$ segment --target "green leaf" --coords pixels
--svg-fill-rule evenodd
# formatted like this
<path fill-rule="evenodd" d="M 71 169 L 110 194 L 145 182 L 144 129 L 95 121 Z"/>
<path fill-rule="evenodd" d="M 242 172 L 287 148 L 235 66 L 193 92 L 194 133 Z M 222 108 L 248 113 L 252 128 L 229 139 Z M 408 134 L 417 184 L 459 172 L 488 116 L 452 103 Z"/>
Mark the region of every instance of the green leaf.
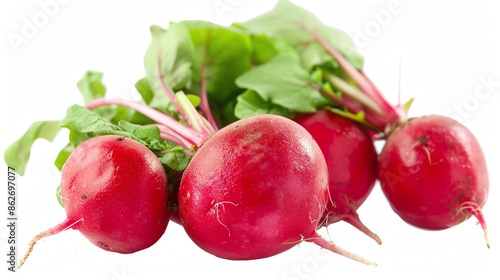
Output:
<path fill-rule="evenodd" d="M 415 98 L 412 98 L 410 99 L 406 102 L 404 103 L 403 107 L 406 114 L 408 114 L 411 106 L 413 103 Z"/>
<path fill-rule="evenodd" d="M 170 149 L 171 145 L 165 140 L 160 137 L 160 132 L 159 127 L 153 124 L 145 125 L 135 124 L 121 119 L 118 124 L 114 124 L 98 115 L 97 113 L 79 105 L 74 105 L 68 108 L 66 116 L 61 121 L 59 126 L 70 129 L 69 139 L 71 144 L 60 152 L 56 161 L 56 166 L 61 169 L 65 161 L 71 152 L 73 148 L 77 146 L 84 141 L 92 137 L 100 135 L 118 135 L 133 139 L 141 143 L 151 150 L 156 151 L 160 151 Z"/>
<path fill-rule="evenodd" d="M 354 66 L 359 69 L 363 68 L 364 59 L 358 52 L 353 41 L 348 34 L 339 29 L 323 25 L 319 19 L 313 14 L 294 4 L 287 0 L 280 0 L 272 10 L 247 21 L 240 23 L 236 23 L 233 25 L 247 30 L 255 34 L 264 34 L 268 36 L 276 37 L 284 40 L 296 47 L 300 54 L 303 62 L 306 69 L 310 69 L 314 66 L 322 64 L 327 61 L 336 63 L 316 41 L 308 30 L 314 30 L 320 34 L 324 39 L 341 53 Z"/>
<path fill-rule="evenodd" d="M 64 204 L 62 198 L 61 188 L 59 184 L 56 190 L 56 196 L 57 200 L 60 205 L 60 206 L 64 208 Z"/>
<path fill-rule="evenodd" d="M 154 94 L 150 87 L 147 76 L 137 81 L 135 85 L 136 90 L 139 92 L 145 104 L 149 104 L 153 98 L 154 96 Z"/>
<path fill-rule="evenodd" d="M 70 155 L 73 151 L 75 147 L 70 143 L 68 143 L 58 154 L 54 162 L 54 165 L 59 169 L 57 170 L 62 171 L 64 164 L 69 157 Z"/>
<path fill-rule="evenodd" d="M 193 107 L 197 107 L 200 104 L 201 100 L 199 96 L 191 94 L 186 94 L 186 96 L 190 102 L 193 106 Z"/>
<path fill-rule="evenodd" d="M 146 71 L 146 77 L 153 96 L 148 104 L 152 107 L 165 112 L 170 101 L 167 94 L 173 94 L 174 91 L 187 85 L 191 77 L 191 62 L 194 49 L 187 29 L 184 25 L 175 23 L 170 23 L 169 29 L 165 30 L 157 26 L 150 26 L 152 40 L 148 48 L 144 57 L 144 64 Z"/>
<path fill-rule="evenodd" d="M 104 97 L 106 92 L 106 89 L 102 82 L 103 72 L 87 71 L 83 77 L 79 81 L 77 85 L 84 99 L 84 103 L 87 104 L 96 99 Z M 98 115 L 114 124 L 121 120 L 127 120 L 142 124 L 152 123 L 153 121 L 139 113 L 131 109 L 121 106 L 116 106 L 112 107 L 108 106 L 93 109 Z M 141 95 L 146 104 L 151 101 L 153 94 L 145 77 L 136 83 L 136 88 Z"/>
<path fill-rule="evenodd" d="M 75 104 L 69 107 L 67 110 L 66 116 L 60 121 L 59 126 L 69 129 L 69 137 L 70 143 L 73 147 L 77 147 L 82 142 L 92 137 L 100 135 L 118 135 L 131 138 L 135 138 L 132 134 L 125 132 L 122 128 L 102 117 L 95 112 L 88 109 L 80 105 Z"/>
<path fill-rule="evenodd" d="M 83 142 L 88 139 L 94 136 L 93 134 L 89 133 L 82 133 L 78 131 L 71 129 L 69 129 L 69 140 L 70 144 L 74 147 L 76 147 Z"/>
<path fill-rule="evenodd" d="M 365 115 L 363 111 L 359 111 L 359 112 L 355 114 L 351 113 L 351 112 L 336 108 L 328 107 L 326 107 L 326 109 L 334 113 L 350 119 L 360 123 L 365 123 Z"/>
<path fill-rule="evenodd" d="M 239 90 L 234 81 L 239 75 L 251 68 L 251 41 L 249 35 L 236 29 L 220 26 L 210 22 L 204 21 L 184 21 L 178 24 L 184 25 L 189 31 L 190 36 L 194 46 L 194 55 L 191 61 L 193 71 L 192 74 L 192 80 L 190 89 L 194 92 L 201 94 L 201 84 L 205 82 L 207 93 L 210 99 L 220 103 L 224 103 L 230 98 L 234 91 Z"/>
<path fill-rule="evenodd" d="M 334 113 L 344 117 L 352 120 L 362 125 L 366 126 L 366 127 L 375 131 L 378 131 L 378 129 L 369 124 L 365 119 L 365 112 L 363 111 L 359 111 L 359 112 L 355 114 L 348 111 L 337 108 L 331 107 L 326 107 L 324 108 Z"/>
<path fill-rule="evenodd" d="M 333 27 L 321 26 L 316 30 L 326 41 L 343 55 L 345 59 L 351 63 L 356 69 L 362 69 L 364 64 L 364 58 L 359 53 L 353 41 L 348 34 L 341 30 Z M 311 69 L 315 66 L 322 65 L 326 63 L 331 63 L 334 68 L 339 66 L 336 60 L 326 52 L 324 48 L 315 42 L 311 44 L 305 45 L 301 48 L 301 55 L 304 65 L 307 69 Z"/>
<path fill-rule="evenodd" d="M 264 34 L 254 34 L 251 36 L 252 46 L 252 51 L 251 60 L 253 65 L 259 65 L 264 63 L 270 60 L 276 56 L 283 53 L 288 52 L 295 52 L 295 49 L 288 43 L 284 40 L 274 37 L 270 37 Z"/>
<path fill-rule="evenodd" d="M 187 155 L 182 151 L 178 151 L 174 150 L 175 151 L 171 151 L 163 156 L 159 158 L 160 162 L 165 165 L 174 170 L 178 171 L 182 171 L 186 168 L 190 161 L 191 157 Z"/>
<path fill-rule="evenodd" d="M 170 148 L 169 144 L 164 140 L 160 136 L 160 131 L 157 125 L 139 125 L 127 122 L 122 120 L 118 124 L 119 127 L 133 135 L 132 138 L 140 142 L 151 150 L 155 151 L 156 150 L 164 150 Z"/>
<path fill-rule="evenodd" d="M 247 90 L 243 93 L 237 97 L 237 103 L 234 109 L 235 115 L 237 118 L 241 119 L 263 114 L 272 114 L 284 116 L 288 116 L 286 109 L 277 105 L 275 105 L 270 102 L 265 100 L 256 92 L 252 90 Z"/>
<path fill-rule="evenodd" d="M 321 69 L 317 69 L 313 71 L 310 76 L 313 81 L 318 84 L 322 84 L 324 79 L 323 71 Z"/>
<path fill-rule="evenodd" d="M 8 147 L 4 153 L 4 159 L 7 165 L 16 169 L 16 171 L 20 176 L 24 175 L 30 156 L 32 146 L 37 139 L 44 139 L 50 141 L 52 141 L 60 130 L 59 121 L 55 120 L 51 121 L 40 121 L 34 122 L 22 136 Z"/>
<path fill-rule="evenodd" d="M 313 87 L 314 81 L 309 72 L 303 69 L 297 56 L 291 53 L 286 53 L 278 56 L 266 63 L 256 67 L 240 76 L 236 81 L 237 85 L 243 88 L 251 89 L 255 91 L 261 96 L 263 100 L 295 112 L 313 112 L 318 108 L 332 103 Z"/>
<path fill-rule="evenodd" d="M 81 133 L 90 133 L 94 135 L 98 135 L 113 134 L 118 131 L 123 131 L 120 127 L 108 121 L 100 116 L 96 113 L 80 105 L 74 105 L 70 106 L 67 110 L 67 114 L 60 122 L 60 126 Z"/>
<path fill-rule="evenodd" d="M 78 81 L 77 86 L 81 93 L 85 104 L 87 104 L 93 100 L 104 97 L 106 92 L 106 88 L 101 81 L 104 73 L 92 71 L 87 71 L 82 78 Z"/>
<path fill-rule="evenodd" d="M 122 120 L 117 125 L 125 131 L 132 133 L 136 137 L 145 141 L 159 141 L 161 140 L 160 136 L 160 132 L 159 128 L 155 125 L 152 125 L 144 126 L 131 123 Z"/>
<path fill-rule="evenodd" d="M 223 127 L 240 119 L 235 116 L 235 107 L 237 104 L 237 97 L 235 97 L 227 102 L 226 102 L 220 110 L 219 108 L 219 115 L 221 119 L 221 127 Z"/>

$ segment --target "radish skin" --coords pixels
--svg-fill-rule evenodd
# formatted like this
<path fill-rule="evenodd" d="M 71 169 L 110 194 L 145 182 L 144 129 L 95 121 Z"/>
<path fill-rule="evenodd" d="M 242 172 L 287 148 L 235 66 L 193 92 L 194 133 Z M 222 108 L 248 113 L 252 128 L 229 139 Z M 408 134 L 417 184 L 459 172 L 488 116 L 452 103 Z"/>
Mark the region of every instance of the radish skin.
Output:
<path fill-rule="evenodd" d="M 374 265 L 374 263 L 344 250 L 319 236 L 317 230 L 328 201 L 328 171 L 325 160 L 318 145 L 305 129 L 291 120 L 273 115 L 260 115 L 238 121 L 223 128 L 208 139 L 199 149 L 184 172 L 179 191 L 179 212 L 182 224 L 187 233 L 198 246 L 207 252 L 224 259 L 243 260 L 266 258 L 288 250 L 302 241 L 309 241 L 331 251 L 363 263 Z"/>
<path fill-rule="evenodd" d="M 487 247 L 489 243 L 486 223 L 481 210 L 487 200 L 489 185 L 487 168 L 484 155 L 477 140 L 467 128 L 458 122 L 450 118 L 437 115 L 430 115 L 411 119 L 396 129 L 390 134 L 378 159 L 379 169 L 379 178 L 383 192 L 394 210 L 403 220 L 412 225 L 423 229 L 434 230 L 440 230 L 452 227 L 459 224 L 473 216 L 477 218 L 483 229 Z"/>
<path fill-rule="evenodd" d="M 310 33 L 313 37 L 339 64 L 356 85 L 359 90 L 355 96 L 340 88 L 344 98 L 325 94 L 352 113 L 363 113 L 364 122 L 375 128 L 381 135 L 374 138 L 387 139 L 378 161 L 378 176 L 383 190 L 393 209 L 403 220 L 417 227 L 432 230 L 445 229 L 461 223 L 472 216 L 476 217 L 483 230 L 487 246 L 490 247 L 486 223 L 481 209 L 487 201 L 489 183 L 485 160 L 479 144 L 473 135 L 466 127 L 449 117 L 434 115 L 408 119 L 408 110 L 411 103 L 391 105 L 364 72 L 355 68 L 331 45 L 315 30 L 304 25 L 302 28 Z M 331 84 L 343 86 L 330 79 Z M 354 105 L 364 104 L 362 109 Z M 365 96 L 359 99 L 359 93 Z"/>
<path fill-rule="evenodd" d="M 377 176 L 377 154 L 371 136 L 360 124 L 325 109 L 321 109 L 314 113 L 298 115 L 294 120 L 308 131 L 313 137 L 321 149 L 327 163 L 329 175 L 329 186 L 330 200 L 327 204 L 327 208 L 322 219 L 324 226 L 343 220 L 367 235 L 379 244 L 383 243 L 379 237 L 363 224 L 356 211 L 368 197 L 374 187 Z"/>
<path fill-rule="evenodd" d="M 67 229 L 74 229 L 79 231 L 92 243 L 103 250 L 126 254 L 133 253 L 148 248 L 158 241 L 166 229 L 169 220 L 167 179 L 165 171 L 155 154 L 137 141 L 119 136 L 109 135 L 93 137 L 85 141 L 75 148 L 66 162 L 62 170 L 61 181 L 61 193 L 67 217 L 63 222 L 35 236 L 30 243 L 24 257 L 17 266 L 22 267 L 38 240 L 61 232 Z"/>

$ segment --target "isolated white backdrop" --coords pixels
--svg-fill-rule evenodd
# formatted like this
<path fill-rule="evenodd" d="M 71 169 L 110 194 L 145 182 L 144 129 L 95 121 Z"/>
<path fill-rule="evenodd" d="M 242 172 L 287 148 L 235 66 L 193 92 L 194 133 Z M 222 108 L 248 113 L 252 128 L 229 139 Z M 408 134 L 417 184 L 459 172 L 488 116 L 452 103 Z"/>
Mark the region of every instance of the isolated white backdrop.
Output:
<path fill-rule="evenodd" d="M 366 59 L 366 72 L 393 102 L 397 102 L 399 63 L 402 59 L 401 99 L 416 98 L 411 111 L 412 116 L 435 113 L 451 115 L 466 124 L 477 137 L 485 152 L 490 172 L 490 196 L 484 210 L 489 227 L 492 249 L 486 249 L 480 228 L 473 218 L 451 229 L 434 232 L 420 230 L 403 223 L 391 210 L 377 185 L 369 198 L 359 211 L 362 220 L 383 239 L 384 244 L 379 246 L 356 230 L 342 222 L 329 226 L 329 235 L 337 244 L 379 263 L 378 268 L 368 267 L 318 249 L 314 245 L 305 243 L 277 256 L 261 260 L 239 262 L 219 259 L 207 254 L 192 243 L 179 225 L 171 223 L 162 239 L 151 248 L 131 255 L 122 255 L 102 251 L 84 239 L 80 233 L 70 230 L 39 242 L 25 266 L 15 274 L 7 271 L 7 264 L 0 265 L 1 279 L 90 279 L 99 280 L 166 279 L 371 279 L 453 280 L 500 279 L 500 227 L 499 158 L 498 107 L 500 103 L 500 24 L 497 5 L 492 1 L 421 1 L 399 0 L 313 1 L 293 1 L 315 13 L 327 24 L 344 29 L 352 35 Z M 20 136 L 34 120 L 62 119 L 67 107 L 75 103 L 83 104 L 75 84 L 86 70 L 102 71 L 109 95 L 128 98 L 135 95 L 134 84 L 144 73 L 142 62 L 143 55 L 150 41 L 149 26 L 153 24 L 167 27 L 168 22 L 189 19 L 202 19 L 225 25 L 255 16 L 272 8 L 276 1 L 223 0 L 149 1 L 125 1 L 32 0 L 28 1 L 2 1 L 0 5 L 0 65 L 2 130 L 0 140 L 2 154 L 8 145 Z M 59 175 L 51 162 L 66 140 L 63 133 L 53 144 L 43 141 L 36 142 L 26 174 L 18 183 L 18 255 L 22 255 L 31 237 L 63 220 L 66 215 L 54 198 Z M 7 228 L 3 225 L 0 229 L 0 252 L 4 257 L 7 253 Z M 1 217 L 6 217 L 6 186 L 0 192 Z M 2 185 L 6 185 L 6 171 L 2 173 Z M 48 11 L 42 3 L 54 3 Z M 27 34 L 26 25 L 35 25 Z M 8 169 L 2 161 L 2 170 Z M 321 234 L 328 237 L 324 229 Z"/>

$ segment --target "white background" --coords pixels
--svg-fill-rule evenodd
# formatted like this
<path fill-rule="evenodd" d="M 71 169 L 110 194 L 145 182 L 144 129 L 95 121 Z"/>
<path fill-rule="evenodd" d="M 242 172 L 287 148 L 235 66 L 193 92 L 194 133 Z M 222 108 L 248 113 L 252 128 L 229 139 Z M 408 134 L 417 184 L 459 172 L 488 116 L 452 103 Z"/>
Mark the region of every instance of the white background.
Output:
<path fill-rule="evenodd" d="M 359 211 L 362 220 L 385 242 L 380 246 L 342 221 L 320 233 L 345 248 L 377 262 L 378 268 L 368 267 L 317 248 L 312 244 L 304 243 L 275 257 L 252 261 L 228 261 L 211 256 L 194 245 L 179 225 L 171 223 L 162 239 L 151 248 L 131 255 L 122 255 L 103 251 L 86 241 L 78 231 L 70 230 L 39 242 L 24 267 L 15 274 L 7 272 L 7 262 L 0 265 L 1 279 L 87 279 L 102 280 L 161 279 L 370 279 L 401 279 L 452 280 L 499 279 L 500 241 L 500 197 L 498 111 L 500 103 L 500 33 L 499 8 L 490 1 L 418 1 L 402 0 L 312 1 L 293 1 L 314 12 L 327 24 L 344 29 L 352 35 L 366 59 L 366 72 L 392 102 L 397 102 L 399 63 L 402 59 L 401 100 L 416 98 L 411 111 L 412 116 L 435 113 L 451 115 L 464 123 L 477 137 L 485 152 L 490 174 L 490 195 L 484 211 L 488 224 L 492 248 L 487 250 L 481 231 L 474 218 L 448 230 L 434 232 L 417 229 L 402 222 L 391 210 L 377 185 L 369 198 Z M 168 22 L 189 19 L 202 19 L 225 25 L 250 18 L 271 9 L 276 1 L 223 0 L 173 1 L 87 1 L 69 0 L 57 2 L 48 12 L 42 5 L 49 0 L 31 1 L 2 1 L 0 5 L 1 132 L 0 150 L 21 136 L 34 120 L 62 119 L 67 107 L 75 103 L 83 104 L 75 84 L 87 70 L 102 70 L 109 95 L 127 98 L 135 96 L 134 83 L 144 75 L 142 57 L 150 41 L 149 26 L 153 24 L 167 27 Z M 18 180 L 18 255 L 22 255 L 30 239 L 36 234 L 62 221 L 66 216 L 54 197 L 59 175 L 52 163 L 56 153 L 67 142 L 63 133 L 55 142 L 37 141 L 25 176 Z M 1 217 L 6 217 L 6 171 L 2 171 L 2 180 L 0 192 Z M 0 226 L 0 253 L 7 258 L 7 227 Z M 21 33 L 27 22 L 36 23 L 36 30 L 25 36 Z M 15 34 L 26 39 L 20 45 L 13 44 L 10 39 Z M 2 170 L 8 169 L 2 161 Z"/>

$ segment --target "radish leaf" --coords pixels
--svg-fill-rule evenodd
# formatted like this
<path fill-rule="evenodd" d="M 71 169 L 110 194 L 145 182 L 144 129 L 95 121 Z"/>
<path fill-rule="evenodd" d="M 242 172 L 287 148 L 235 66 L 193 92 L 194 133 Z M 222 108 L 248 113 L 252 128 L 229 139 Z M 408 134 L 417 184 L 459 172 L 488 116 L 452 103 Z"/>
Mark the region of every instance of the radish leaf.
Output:
<path fill-rule="evenodd" d="M 157 26 L 150 26 L 152 41 L 148 48 L 144 57 L 144 63 L 146 71 L 146 77 L 153 95 L 152 99 L 149 103 L 150 106 L 164 112 L 169 104 L 173 99 L 173 90 L 179 89 L 185 86 L 191 78 L 191 59 L 193 48 L 188 31 L 183 24 L 170 23 L 169 29 L 165 30 Z"/>
<path fill-rule="evenodd" d="M 98 98 L 103 98 L 106 92 L 106 88 L 101 81 L 104 73 L 92 71 L 87 71 L 81 79 L 77 82 L 77 86 L 84 100 L 84 104 L 88 104 L 89 102 Z"/>
<path fill-rule="evenodd" d="M 274 104 L 295 112 L 313 112 L 320 107 L 331 104 L 331 101 L 325 97 L 312 86 L 313 84 L 319 87 L 314 81 L 309 72 L 303 69 L 296 54 L 289 53 L 285 53 L 274 58 L 270 61 L 254 68 L 243 74 L 236 81 L 237 85 L 243 88 L 252 89 L 260 95 L 264 101 L 268 101 Z"/>
<path fill-rule="evenodd" d="M 190 156 L 186 155 L 182 149 L 173 149 L 168 153 L 161 157 L 159 157 L 159 159 L 162 164 L 167 166 L 173 170 L 179 171 L 183 171 L 187 166 L 191 158 Z"/>
<path fill-rule="evenodd" d="M 280 0 L 272 10 L 247 21 L 233 24 L 235 26 L 246 30 L 254 34 L 263 34 L 282 39 L 286 41 L 297 48 L 306 68 L 310 69 L 314 66 L 329 62 L 336 64 L 335 60 L 318 44 L 311 34 L 309 30 L 314 30 L 320 34 L 325 40 L 335 48 L 354 66 L 359 69 L 363 68 L 364 58 L 358 52 L 353 41 L 348 34 L 339 29 L 323 25 L 319 19 L 310 12 L 294 4 L 287 0 Z"/>
<path fill-rule="evenodd" d="M 75 147 L 70 143 L 68 143 L 58 154 L 54 162 L 54 165 L 61 171 L 64 165 L 64 164 L 70 155 L 73 151 Z"/>
<path fill-rule="evenodd" d="M 246 118 L 262 114 L 274 114 L 283 116 L 287 116 L 287 110 L 281 106 L 275 105 L 270 102 L 265 100 L 256 92 L 252 90 L 248 90 L 241 94 L 237 98 L 237 103 L 234 110 L 235 112 L 235 116 L 240 119 Z"/>
<path fill-rule="evenodd" d="M 59 121 L 54 120 L 52 121 L 38 121 L 33 123 L 21 137 L 10 145 L 4 152 L 4 159 L 7 165 L 14 168 L 19 175 L 24 175 L 30 156 L 32 146 L 37 139 L 44 139 L 48 141 L 52 141 L 60 130 Z"/>
<path fill-rule="evenodd" d="M 93 111 L 79 105 L 74 105 L 68 108 L 66 117 L 60 121 L 60 126 L 70 130 L 70 142 L 73 147 L 75 147 L 85 140 L 92 137 L 100 135 L 117 135 L 127 137 L 136 140 L 152 150 L 164 150 L 170 148 L 170 145 L 164 140 L 160 138 L 160 133 L 159 128 L 155 125 L 141 125 L 135 124 L 122 120 L 117 124 L 114 124 L 103 118 Z M 64 152 L 60 157 L 64 157 Z"/>
<path fill-rule="evenodd" d="M 61 205 L 64 209 L 64 204 L 62 198 L 61 188 L 59 184 L 56 190 L 56 196 L 58 203 L 59 201 L 60 207 Z"/>
<path fill-rule="evenodd" d="M 251 52 L 251 41 L 249 36 L 237 29 L 224 27 L 205 21 L 184 21 L 180 23 L 185 25 L 188 30 L 195 48 L 194 56 L 191 62 L 193 71 L 192 75 L 191 90 L 203 96 L 203 84 L 205 84 L 206 93 L 217 102 L 225 102 L 237 88 L 234 81 L 239 75 L 251 68 L 250 58 Z"/>

